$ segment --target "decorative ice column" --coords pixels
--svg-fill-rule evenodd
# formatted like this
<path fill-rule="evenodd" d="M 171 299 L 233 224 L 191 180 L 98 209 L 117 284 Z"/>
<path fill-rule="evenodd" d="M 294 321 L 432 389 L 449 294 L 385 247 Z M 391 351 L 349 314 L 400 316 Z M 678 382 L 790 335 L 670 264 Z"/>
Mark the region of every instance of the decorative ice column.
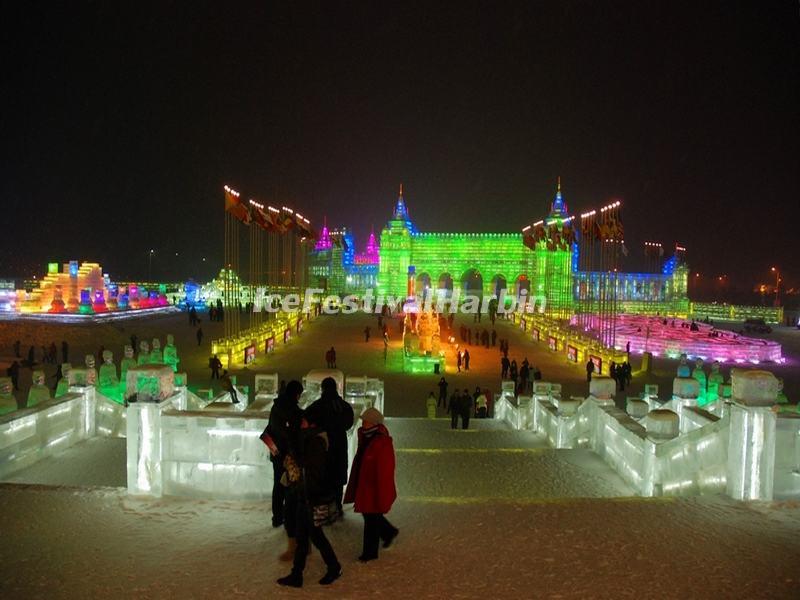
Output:
<path fill-rule="evenodd" d="M 592 397 L 602 405 L 614 405 L 614 399 L 616 392 L 616 381 L 610 377 L 601 375 L 592 376 L 589 386 L 590 397 Z"/>
<path fill-rule="evenodd" d="M 739 500 L 772 500 L 773 495 L 777 414 L 772 409 L 778 393 L 778 381 L 773 374 L 766 371 L 733 369 L 731 374 L 732 378 L 732 404 L 730 412 L 730 428 L 727 473 L 727 491 L 730 496 Z"/>
<path fill-rule="evenodd" d="M 146 365 L 128 369 L 125 396 L 128 403 L 127 414 L 127 481 L 129 493 L 161 496 L 163 482 L 161 467 L 161 414 L 163 409 L 172 407 L 174 390 L 174 374 L 169 366 Z"/>

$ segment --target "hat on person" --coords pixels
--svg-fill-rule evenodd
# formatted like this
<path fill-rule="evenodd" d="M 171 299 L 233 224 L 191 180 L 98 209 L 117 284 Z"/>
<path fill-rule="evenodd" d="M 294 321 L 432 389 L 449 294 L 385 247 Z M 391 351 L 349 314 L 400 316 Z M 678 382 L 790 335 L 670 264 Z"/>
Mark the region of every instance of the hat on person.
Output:
<path fill-rule="evenodd" d="M 380 411 L 373 407 L 372 407 L 365 410 L 361 415 L 360 420 L 376 424 L 382 424 L 384 420 L 384 416 Z"/>

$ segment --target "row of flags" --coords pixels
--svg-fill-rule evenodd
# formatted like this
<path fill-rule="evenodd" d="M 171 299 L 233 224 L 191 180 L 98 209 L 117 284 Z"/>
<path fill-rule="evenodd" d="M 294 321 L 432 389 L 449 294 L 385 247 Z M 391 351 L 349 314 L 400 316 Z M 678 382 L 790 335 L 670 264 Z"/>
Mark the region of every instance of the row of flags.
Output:
<path fill-rule="evenodd" d="M 252 202 L 248 203 L 242 202 L 239 193 L 226 185 L 224 189 L 225 203 L 225 210 L 242 223 L 246 225 L 254 224 L 260 227 L 266 232 L 283 234 L 295 229 L 299 235 L 311 239 L 317 239 L 317 235 L 307 220 L 294 213 L 283 211 L 264 210 L 262 206 Z"/>

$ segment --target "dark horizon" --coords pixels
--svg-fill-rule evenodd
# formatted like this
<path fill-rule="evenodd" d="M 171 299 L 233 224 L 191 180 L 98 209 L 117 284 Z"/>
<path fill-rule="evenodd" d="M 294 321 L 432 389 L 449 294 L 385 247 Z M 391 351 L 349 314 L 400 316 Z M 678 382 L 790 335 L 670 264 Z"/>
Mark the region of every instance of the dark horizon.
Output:
<path fill-rule="evenodd" d="M 319 226 L 326 215 L 330 226 L 351 226 L 361 249 L 372 225 L 378 232 L 389 217 L 401 181 L 411 216 L 422 231 L 517 231 L 546 213 L 560 175 L 565 199 L 573 215 L 621 198 L 631 270 L 640 268 L 643 241 L 686 245 L 692 270 L 710 277 L 725 274 L 739 287 L 770 281 L 769 267 L 779 265 L 788 286 L 798 285 L 797 199 L 800 195 L 799 20 L 797 3 L 609 5 L 563 2 L 502 6 L 461 3 L 452 8 L 409 3 L 397 6 L 367 4 L 345 11 L 258 4 L 233 8 L 219 3 L 168 4 L 151 13 L 102 4 L 4 5 L 6 68 L 4 73 L 2 198 L 8 219 L 0 248 L 0 276 L 43 275 L 47 261 L 95 260 L 116 279 L 141 279 L 147 276 L 149 249 L 156 249 L 152 276 L 163 280 L 212 277 L 222 264 L 222 185 L 226 183 L 263 202 L 294 206 Z"/>

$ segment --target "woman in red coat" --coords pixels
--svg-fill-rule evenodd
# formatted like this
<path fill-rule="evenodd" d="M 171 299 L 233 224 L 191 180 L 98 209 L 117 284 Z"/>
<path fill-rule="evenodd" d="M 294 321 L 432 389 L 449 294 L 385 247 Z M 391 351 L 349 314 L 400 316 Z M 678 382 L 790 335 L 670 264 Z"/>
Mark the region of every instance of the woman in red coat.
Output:
<path fill-rule="evenodd" d="M 364 521 L 363 548 L 359 560 L 364 562 L 378 558 L 379 539 L 383 541 L 383 548 L 389 548 L 399 532 L 384 516 L 390 509 L 397 495 L 394 481 L 395 459 L 392 439 L 383 423 L 383 416 L 376 408 L 369 408 L 361 415 L 362 425 L 358 431 L 358 449 L 354 459 L 348 484 L 344 499 L 345 503 L 354 503 L 354 511 L 362 514 Z"/>

